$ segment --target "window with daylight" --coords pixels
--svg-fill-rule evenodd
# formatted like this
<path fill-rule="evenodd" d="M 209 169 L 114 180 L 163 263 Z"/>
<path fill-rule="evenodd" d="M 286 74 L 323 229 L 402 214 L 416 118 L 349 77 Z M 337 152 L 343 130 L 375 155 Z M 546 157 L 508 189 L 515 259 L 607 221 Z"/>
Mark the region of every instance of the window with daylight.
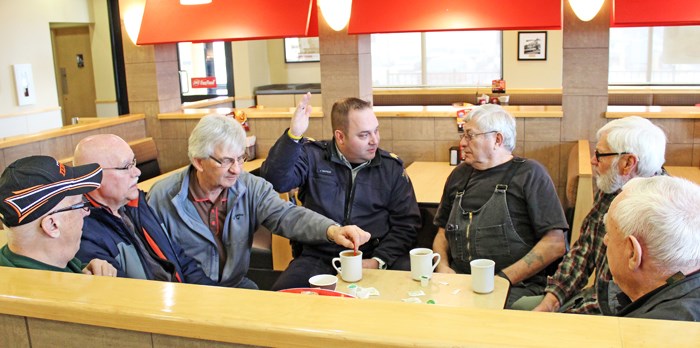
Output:
<path fill-rule="evenodd" d="M 233 82 L 232 55 L 230 43 L 220 42 L 196 43 L 183 42 L 178 44 L 178 56 L 182 103 L 222 96 L 233 96 Z"/>
<path fill-rule="evenodd" d="M 451 31 L 447 32 L 381 34 L 371 34 L 372 54 L 372 78 L 374 87 L 463 86 L 491 86 L 491 80 L 502 79 L 502 31 Z"/>
<path fill-rule="evenodd" d="M 700 26 L 679 26 L 677 27 L 652 27 L 610 28 L 609 59 L 609 85 L 700 85 Z"/>

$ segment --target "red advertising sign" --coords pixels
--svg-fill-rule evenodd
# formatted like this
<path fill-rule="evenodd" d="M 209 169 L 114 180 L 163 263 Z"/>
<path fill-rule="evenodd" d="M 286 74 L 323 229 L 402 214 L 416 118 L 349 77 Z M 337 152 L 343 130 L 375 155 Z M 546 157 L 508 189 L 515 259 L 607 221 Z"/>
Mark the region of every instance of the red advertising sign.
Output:
<path fill-rule="evenodd" d="M 216 88 L 216 78 L 214 77 L 198 77 L 196 78 L 191 78 L 191 87 L 194 88 Z"/>

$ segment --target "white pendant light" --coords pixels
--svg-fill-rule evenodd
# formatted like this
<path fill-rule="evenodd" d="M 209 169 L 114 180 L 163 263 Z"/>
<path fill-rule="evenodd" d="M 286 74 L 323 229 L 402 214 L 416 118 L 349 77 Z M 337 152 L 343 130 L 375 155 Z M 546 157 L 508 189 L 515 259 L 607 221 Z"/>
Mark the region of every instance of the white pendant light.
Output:
<path fill-rule="evenodd" d="M 131 41 L 136 45 L 137 40 L 140 30 L 142 20 L 144 12 L 145 3 L 134 3 L 125 10 L 123 14 L 123 20 L 126 32 Z"/>
<path fill-rule="evenodd" d="M 350 17 L 352 0 L 317 0 L 322 14 L 326 21 L 333 30 L 338 31 L 342 30 L 347 24 Z"/>
<path fill-rule="evenodd" d="M 212 2 L 212 0 L 180 0 L 180 4 L 183 5 L 197 5 L 208 4 Z"/>
<path fill-rule="evenodd" d="M 574 12 L 578 18 L 582 21 L 586 22 L 592 20 L 596 16 L 603 4 L 605 0 L 568 0 Z"/>

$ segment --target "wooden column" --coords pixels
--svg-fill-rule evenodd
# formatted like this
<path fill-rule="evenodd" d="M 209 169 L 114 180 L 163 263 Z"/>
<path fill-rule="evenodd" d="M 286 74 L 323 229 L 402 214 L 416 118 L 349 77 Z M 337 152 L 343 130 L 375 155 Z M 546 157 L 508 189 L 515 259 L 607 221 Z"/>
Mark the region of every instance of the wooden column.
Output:
<path fill-rule="evenodd" d="M 181 108 L 178 67 L 177 50 L 176 44 L 151 45 L 137 46 L 128 38 L 122 18 L 122 30 L 124 57 L 127 89 L 130 113 L 144 113 L 146 118 L 146 133 L 155 139 L 161 154 L 159 160 L 161 169 L 168 172 L 185 164 L 177 160 L 179 154 L 187 153 L 187 145 L 177 141 L 169 141 L 163 137 L 157 116 L 159 113 L 176 112 Z M 131 1 L 120 1 L 120 11 L 122 15 L 129 4 L 138 0 Z M 166 147 L 170 151 L 163 151 Z M 168 156 L 169 152 L 173 156 Z"/>
<path fill-rule="evenodd" d="M 326 22 L 319 10 L 319 31 L 321 82 L 324 118 L 323 127 L 323 135 L 324 139 L 332 138 L 332 133 L 330 117 L 331 109 L 334 102 L 339 99 L 349 97 L 357 97 L 368 101 L 372 101 L 371 58 L 370 35 L 347 35 L 347 27 L 339 32 L 334 31 Z"/>
<path fill-rule="evenodd" d="M 563 77 L 562 86 L 563 98 L 562 103 L 564 115 L 561 131 L 563 141 L 575 141 L 579 139 L 587 139 L 595 144 L 595 132 L 607 122 L 604 116 L 608 102 L 609 33 L 611 0 L 606 0 L 597 16 L 589 22 L 581 22 L 573 12 L 568 0 L 564 0 L 565 4 L 563 21 Z"/>

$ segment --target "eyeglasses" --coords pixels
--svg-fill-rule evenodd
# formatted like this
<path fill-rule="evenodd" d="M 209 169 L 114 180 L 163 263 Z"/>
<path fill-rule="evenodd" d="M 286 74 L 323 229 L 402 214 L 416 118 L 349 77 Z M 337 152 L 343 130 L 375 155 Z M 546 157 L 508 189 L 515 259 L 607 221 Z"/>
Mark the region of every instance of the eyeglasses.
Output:
<path fill-rule="evenodd" d="M 628 152 L 618 152 L 602 153 L 598 152 L 597 148 L 594 152 L 594 156 L 595 156 L 597 162 L 599 162 L 601 157 L 616 156 L 627 154 L 631 154 Z"/>
<path fill-rule="evenodd" d="M 234 159 L 235 158 L 228 158 L 218 159 L 210 155 L 209 158 L 218 163 L 221 168 L 229 169 L 235 164 L 239 165 L 243 165 L 243 163 L 247 161 L 247 156 L 244 154 L 240 156 Z"/>
<path fill-rule="evenodd" d="M 90 210 L 90 203 L 86 201 L 77 204 L 71 205 L 71 206 L 59 209 L 49 212 L 47 215 L 57 214 L 58 213 L 75 210 L 82 209 L 86 212 Z"/>
<path fill-rule="evenodd" d="M 135 167 L 137 163 L 137 161 L 135 157 L 132 161 L 124 166 L 120 167 L 102 168 L 104 170 L 114 170 L 127 171 Z"/>
<path fill-rule="evenodd" d="M 465 139 L 468 141 L 470 141 L 477 136 L 482 135 L 494 133 L 498 133 L 498 131 L 490 131 L 486 132 L 478 133 L 466 132 L 458 136 L 460 140 Z"/>

